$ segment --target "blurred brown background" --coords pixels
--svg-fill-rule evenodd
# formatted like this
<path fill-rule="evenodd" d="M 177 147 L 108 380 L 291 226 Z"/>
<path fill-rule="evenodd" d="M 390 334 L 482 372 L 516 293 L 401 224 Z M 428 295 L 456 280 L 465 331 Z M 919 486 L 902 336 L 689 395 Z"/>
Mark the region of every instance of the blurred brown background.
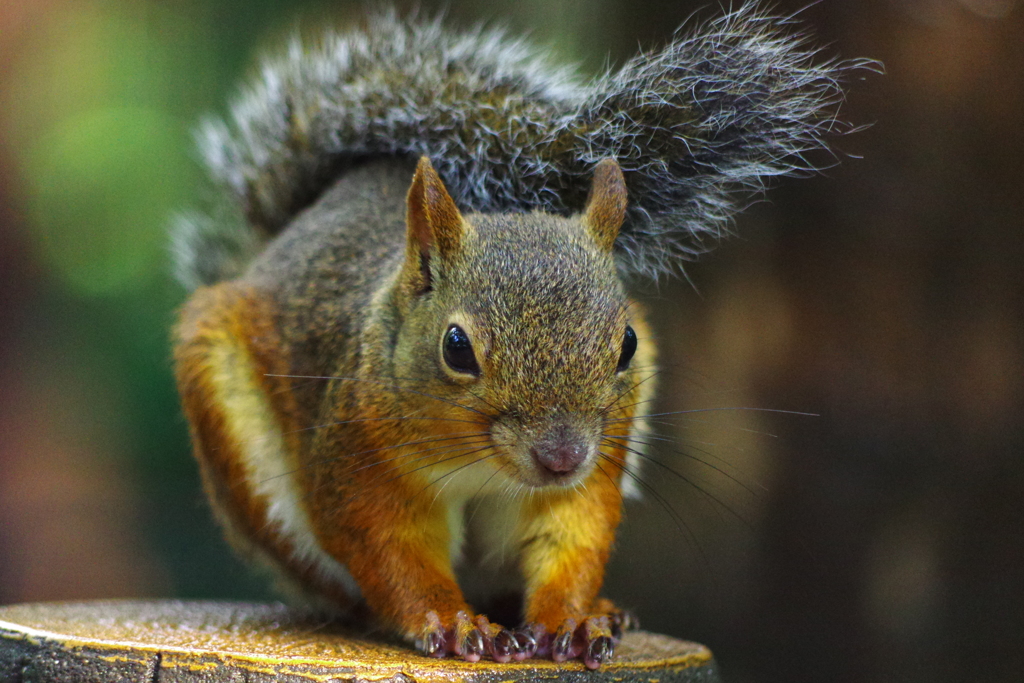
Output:
<path fill-rule="evenodd" d="M 887 71 L 850 84 L 844 118 L 873 127 L 836 142 L 845 159 L 818 177 L 784 180 L 738 220 L 735 237 L 688 270 L 694 286 L 674 280 L 649 289 L 666 365 L 658 411 L 720 408 L 663 421 L 660 458 L 710 495 L 654 466 L 646 471 L 659 496 L 629 507 L 605 592 L 636 609 L 648 628 L 708 643 L 719 657 L 725 681 L 1017 681 L 1024 675 L 1024 91 L 1024 3 L 1008 0 L 822 0 L 799 15 L 828 54 L 880 59 Z M 203 112 L 223 112 L 228 95 L 260 49 L 277 46 L 291 34 L 358 17 L 362 6 L 343 2 L 239 0 L 6 0 L 0 4 L 0 602 L 146 596 L 266 598 L 270 595 L 227 551 L 204 506 L 170 376 L 167 331 L 183 294 L 169 279 L 164 231 L 170 213 L 193 202 L 199 183 L 189 132 Z M 451 0 L 452 24 L 498 19 L 592 72 L 666 40 L 700 3 L 687 1 L 501 2 Z M 811 417 L 736 409 L 766 408 L 817 413 Z M 805 3 L 782 0 L 777 10 L 794 13 Z"/>

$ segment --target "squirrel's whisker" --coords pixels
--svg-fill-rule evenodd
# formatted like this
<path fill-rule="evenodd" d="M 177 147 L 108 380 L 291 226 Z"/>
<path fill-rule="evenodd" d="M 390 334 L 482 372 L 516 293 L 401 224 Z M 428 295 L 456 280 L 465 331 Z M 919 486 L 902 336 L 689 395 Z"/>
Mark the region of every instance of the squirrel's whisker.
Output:
<path fill-rule="evenodd" d="M 497 450 L 491 454 L 476 458 L 470 462 L 459 466 L 433 480 L 417 492 L 414 497 L 440 482 L 441 480 L 448 479 L 441 487 L 442 489 L 453 480 L 455 474 L 473 465 L 478 464 L 498 455 Z M 482 452 L 488 450 L 488 448 L 482 448 L 475 452 Z M 433 499 L 436 501 L 437 496 L 440 492 L 440 489 Z"/>
<path fill-rule="evenodd" d="M 413 445 L 422 445 L 460 439 L 489 436 L 489 432 L 469 432 L 450 436 L 413 441 L 351 453 L 343 453 L 307 463 L 297 468 L 269 477 L 262 481 L 268 481 L 283 476 L 294 474 L 310 468 L 319 467 L 341 459 L 366 455 Z M 404 456 L 400 455 L 395 458 L 372 463 L 366 467 L 384 463 Z M 428 451 L 437 449 L 425 449 Z M 420 453 L 427 451 L 416 451 Z M 442 446 L 441 449 L 449 446 Z"/>
<path fill-rule="evenodd" d="M 394 464 L 390 467 L 385 467 L 366 482 L 373 485 L 391 472 L 398 470 L 401 476 L 401 468 L 430 459 L 444 458 L 453 453 L 477 448 L 482 444 L 487 445 L 490 441 L 488 437 L 463 441 L 453 444 L 407 453 L 400 454 L 391 458 L 359 467 L 358 471 L 366 470 L 379 464 L 383 465 Z M 428 467 L 434 463 L 426 463 Z"/>
<path fill-rule="evenodd" d="M 676 477 L 681 479 L 691 486 L 698 488 L 689 478 L 662 462 L 657 458 L 643 451 L 618 442 L 623 437 L 611 437 L 603 436 L 602 442 L 614 448 L 618 448 L 635 455 L 669 472 Z M 678 455 L 691 459 L 721 474 L 741 487 L 751 495 L 759 496 L 743 482 L 727 472 L 695 456 L 682 451 L 673 451 Z M 641 445 L 649 445 L 642 442 Z"/>
<path fill-rule="evenodd" d="M 428 468 L 440 465 L 446 462 L 468 456 L 492 448 L 489 444 L 483 447 L 465 446 L 450 446 L 446 451 L 428 456 L 420 456 L 409 463 L 420 461 L 429 457 L 441 457 L 440 461 L 430 462 L 407 471 L 400 471 L 395 475 L 385 479 L 389 472 L 385 471 L 377 475 L 366 482 L 367 485 L 354 494 L 346 496 L 347 501 L 367 494 L 388 484 Z M 320 488 L 330 482 L 325 482 L 316 488 Z M 448 455 L 454 452 L 457 455 Z M 456 451 L 464 451 L 459 453 Z"/>
<path fill-rule="evenodd" d="M 682 416 L 695 414 L 719 412 L 744 412 L 742 411 L 753 412 L 783 414 L 810 417 L 820 417 L 820 414 L 807 412 L 778 409 L 751 407 L 718 407 L 714 408 L 691 409 L 648 414 L 644 418 L 656 417 L 677 416 Z M 608 420 L 608 422 L 623 421 L 629 421 L 624 418 L 622 419 Z"/>
<path fill-rule="evenodd" d="M 730 506 L 726 504 L 695 481 L 656 459 L 638 450 L 616 444 L 610 444 L 614 447 L 622 448 L 662 468 L 675 476 L 703 495 L 704 497 L 725 509 L 748 528 L 752 528 L 750 522 L 743 517 Z M 739 480 L 725 472 L 695 457 L 694 459 L 714 469 L 739 485 L 757 498 L 756 493 Z"/>
<path fill-rule="evenodd" d="M 599 451 L 600 458 L 618 468 L 623 475 L 629 477 L 648 492 L 669 514 L 681 532 L 691 540 L 696 543 L 696 536 L 681 514 L 673 507 L 667 498 L 656 491 L 651 483 L 646 481 L 638 473 L 632 472 L 624 461 L 618 460 L 611 455 L 603 451 Z"/>
<path fill-rule="evenodd" d="M 696 447 L 702 445 L 715 445 L 697 441 L 682 441 L 653 434 L 644 434 L 628 437 L 628 441 L 659 448 L 659 444 L 653 442 L 690 445 L 693 449 L 725 466 L 738 471 L 728 460 L 717 456 L 709 450 Z M 692 459 L 714 469 L 718 470 L 718 468 L 705 461 L 682 450 L 668 449 L 671 453 Z M 758 482 L 751 482 L 764 492 L 768 492 L 767 488 Z M 620 439 L 624 437 L 603 435 L 607 438 Z M 737 481 L 741 486 L 743 485 L 741 481 Z M 721 472 L 727 476 L 727 472 Z"/>
<path fill-rule="evenodd" d="M 481 495 L 485 489 L 495 477 L 497 475 L 504 470 L 506 463 L 502 463 L 494 471 L 481 485 L 476 492 L 470 499 L 476 501 L 473 509 L 467 520 L 467 524 L 474 519 L 483 501 Z"/>
<path fill-rule="evenodd" d="M 664 417 L 660 420 L 647 420 L 651 415 L 645 415 L 644 418 L 648 423 L 655 423 L 674 427 L 678 427 L 682 424 L 691 425 L 708 425 L 712 423 L 707 420 L 700 419 L 686 414 L 664 413 L 666 414 L 652 414 L 654 416 L 661 415 Z M 726 424 L 727 429 L 773 438 L 779 438 L 776 434 L 769 432 L 736 425 Z M 610 418 L 605 420 L 606 424 L 626 422 L 631 422 L 631 418 Z M 668 418 L 676 418 L 681 422 L 670 422 Z M 730 410 L 729 407 L 715 410 L 725 411 Z M 818 416 L 814 414 L 808 414 L 812 416 Z M 688 411 L 680 411 L 684 413 Z"/>
<path fill-rule="evenodd" d="M 399 416 L 395 417 L 363 418 L 326 423 L 279 432 L 283 435 L 288 435 L 348 424 L 376 422 L 429 421 L 435 421 L 468 424 L 474 424 L 484 426 L 479 420 L 465 420 L 450 418 L 419 416 Z M 268 435 L 252 437 L 240 440 L 239 443 L 246 444 L 260 443 L 276 436 L 268 434 Z"/>
<path fill-rule="evenodd" d="M 418 395 L 445 403 L 461 409 L 476 413 L 488 419 L 492 417 L 481 411 L 455 401 L 424 392 L 419 391 L 400 386 L 400 385 L 379 380 L 375 380 L 363 378 L 340 376 L 321 376 L 299 375 L 269 374 L 268 372 L 267 377 L 274 377 L 300 379 L 315 379 L 341 381 L 363 382 L 376 384 Z"/>
<path fill-rule="evenodd" d="M 436 455 L 439 450 L 442 454 L 462 448 L 474 447 L 480 444 L 486 444 L 491 440 L 488 434 L 483 436 L 460 439 L 457 443 L 400 454 L 383 460 L 377 460 L 349 471 L 358 472 L 380 465 L 402 461 L 401 464 L 408 464 L 418 462 Z M 419 456 L 414 458 L 410 456 Z"/>
<path fill-rule="evenodd" d="M 603 409 L 603 414 L 616 413 L 620 413 L 639 405 L 653 401 L 654 399 L 646 399 L 640 400 L 627 404 L 618 405 L 618 402 L 625 396 L 633 392 L 646 382 L 658 376 L 659 371 L 652 371 L 648 376 L 636 382 L 626 390 L 621 393 Z M 635 419 L 632 417 L 622 419 L 630 420 Z"/>
<path fill-rule="evenodd" d="M 657 376 L 658 372 L 652 372 L 651 374 L 641 380 L 636 382 L 620 393 L 607 405 L 602 410 L 602 414 L 606 414 L 625 396 L 632 393 L 644 383 Z M 615 410 L 620 412 L 630 406 L 628 406 L 621 408 L 615 408 Z"/>
<path fill-rule="evenodd" d="M 625 500 L 619 485 L 612 476 L 607 473 L 601 465 L 601 459 L 598 459 L 595 463 L 595 467 L 599 472 L 606 477 L 619 497 L 620 505 L 624 503 Z M 621 473 L 623 469 L 621 465 L 616 465 Z"/>
<path fill-rule="evenodd" d="M 459 459 L 495 448 L 491 445 L 486 446 L 445 458 L 436 462 L 427 463 L 407 472 L 402 472 L 398 475 L 382 483 L 382 485 L 395 481 L 401 478 L 432 467 L 436 467 L 452 460 Z M 428 484 L 423 490 L 429 487 L 441 479 L 467 466 L 487 459 L 493 456 L 484 456 L 486 457 L 475 459 L 466 465 L 461 466 Z"/>
<path fill-rule="evenodd" d="M 265 441 L 283 436 L 315 430 L 335 425 L 362 422 L 413 419 L 411 418 L 398 417 L 396 418 L 364 418 L 345 421 L 328 423 L 299 428 L 240 439 L 235 443 L 244 444 L 257 444 Z M 466 420 L 449 420 L 445 418 L 435 418 L 440 420 L 458 422 L 476 423 L 476 421 Z M 210 451 L 217 451 L 221 448 L 211 448 Z"/>
<path fill-rule="evenodd" d="M 705 565 L 710 566 L 705 553 L 692 529 L 669 502 L 647 482 L 624 466 L 619 464 L 609 455 L 599 450 L 599 455 L 606 461 L 611 463 L 620 469 L 623 475 L 628 476 L 649 493 L 666 511 L 677 527 L 680 532 L 698 551 Z"/>

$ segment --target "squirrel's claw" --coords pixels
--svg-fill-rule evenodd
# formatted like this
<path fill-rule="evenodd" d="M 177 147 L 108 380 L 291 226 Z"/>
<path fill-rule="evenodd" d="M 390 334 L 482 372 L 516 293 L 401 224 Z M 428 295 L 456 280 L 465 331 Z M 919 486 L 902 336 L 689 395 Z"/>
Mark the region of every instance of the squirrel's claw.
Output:
<path fill-rule="evenodd" d="M 436 611 L 428 611 L 425 616 L 425 623 L 420 637 L 415 640 L 416 648 L 426 655 L 441 658 L 452 654 L 471 662 L 479 661 L 487 650 L 487 637 L 474 622 L 468 613 L 461 611 L 457 613 L 451 625 L 446 628 Z"/>
<path fill-rule="evenodd" d="M 613 640 L 617 643 L 625 632 L 639 629 L 640 625 L 639 620 L 633 612 L 619 608 L 612 601 L 605 598 L 598 598 L 592 607 L 592 613 L 600 615 L 605 615 L 609 618 L 612 636 Z"/>
<path fill-rule="evenodd" d="M 495 661 L 502 663 L 511 661 L 519 649 L 518 643 L 514 633 L 504 628 L 494 639 L 492 656 Z"/>
<path fill-rule="evenodd" d="M 520 628 L 513 632 L 517 642 L 518 649 L 513 658 L 517 661 L 519 661 L 533 657 L 538 653 L 540 642 L 539 634 L 529 628 Z"/>
<path fill-rule="evenodd" d="M 608 616 L 599 616 L 585 618 L 575 632 L 574 644 L 579 648 L 579 655 L 588 669 L 596 669 L 611 658 L 614 652 L 615 641 L 612 630 L 612 619 Z"/>
<path fill-rule="evenodd" d="M 460 656 L 466 661 L 473 662 L 479 661 L 486 650 L 486 641 L 485 634 L 473 621 L 469 614 L 464 611 L 460 611 L 456 614 L 453 632 L 453 654 Z"/>
<path fill-rule="evenodd" d="M 611 659 L 618 639 L 613 632 L 613 617 L 605 615 L 588 617 L 579 622 L 571 618 L 564 621 L 553 635 L 546 634 L 542 626 L 532 626 L 527 629 L 533 636 L 538 645 L 535 653 L 539 656 L 549 655 L 554 662 L 561 662 L 579 658 L 588 669 L 596 669 Z M 621 631 L 623 626 L 621 620 L 617 628 Z"/>
<path fill-rule="evenodd" d="M 435 610 L 425 614 L 425 624 L 420 636 L 415 641 L 416 648 L 426 656 L 441 657 L 453 655 L 469 662 L 477 662 L 486 654 L 499 663 L 529 658 L 536 652 L 537 644 L 536 638 L 531 634 L 511 630 L 490 622 L 484 615 L 474 616 L 465 611 L 458 611 L 447 628 Z"/>
<path fill-rule="evenodd" d="M 564 622 L 552 639 L 551 646 L 551 656 L 554 662 L 560 662 L 575 658 L 579 651 L 574 648 L 574 633 L 576 629 L 576 624 L 575 620 L 570 619 Z"/>
<path fill-rule="evenodd" d="M 527 630 L 523 629 L 510 630 L 499 627 L 493 627 L 497 629 L 492 642 L 491 656 L 497 662 L 520 661 L 533 656 L 537 649 L 537 641 L 535 636 Z"/>
<path fill-rule="evenodd" d="M 590 642 L 583 657 L 583 662 L 588 669 L 596 669 L 611 658 L 614 652 L 614 642 L 612 638 L 607 636 L 600 636 Z"/>
<path fill-rule="evenodd" d="M 416 646 L 423 654 L 434 657 L 457 656 L 469 662 L 477 662 L 486 655 L 499 663 L 524 660 L 535 656 L 548 657 L 557 662 L 579 659 L 589 669 L 597 669 L 612 658 L 615 646 L 624 630 L 635 628 L 637 621 L 629 612 L 617 610 L 611 614 L 587 617 L 579 621 L 570 618 L 565 620 L 552 635 L 542 624 L 531 624 L 512 630 L 492 623 L 483 615 L 474 617 L 463 610 L 457 613 L 447 628 L 435 611 L 425 614 L 425 624 L 421 637 L 416 639 Z"/>
<path fill-rule="evenodd" d="M 425 615 L 425 625 L 421 635 L 416 641 L 416 648 L 426 655 L 434 657 L 444 657 L 447 653 L 447 640 L 445 630 L 437 613 L 432 610 Z"/>
<path fill-rule="evenodd" d="M 463 649 L 463 657 L 468 661 L 478 661 L 485 652 L 486 648 L 485 641 L 483 635 L 479 630 L 474 628 L 467 636 L 464 642 Z"/>
<path fill-rule="evenodd" d="M 616 610 L 608 615 L 611 623 L 611 630 L 613 639 L 617 642 L 620 640 L 625 632 L 639 629 L 640 625 L 639 620 L 634 613 L 626 610 Z"/>

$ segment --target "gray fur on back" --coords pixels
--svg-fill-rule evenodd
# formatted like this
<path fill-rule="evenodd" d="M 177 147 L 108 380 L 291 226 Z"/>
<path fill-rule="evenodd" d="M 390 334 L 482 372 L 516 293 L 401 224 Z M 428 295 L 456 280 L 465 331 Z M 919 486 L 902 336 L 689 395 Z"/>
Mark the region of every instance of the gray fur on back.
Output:
<path fill-rule="evenodd" d="M 745 194 L 762 189 L 766 178 L 811 169 L 805 153 L 828 148 L 822 137 L 837 130 L 835 115 L 843 94 L 838 81 L 849 71 L 870 66 L 870 62 L 819 60 L 787 23 L 750 5 L 678 35 L 666 48 L 635 56 L 620 69 L 583 82 L 569 70 L 549 64 L 542 52 L 497 30 L 448 31 L 438 20 L 402 20 L 391 11 L 371 16 L 366 29 L 343 34 L 327 33 L 315 47 L 293 41 L 284 54 L 264 61 L 258 77 L 236 98 L 227 121 L 205 121 L 199 136 L 203 158 L 219 197 L 209 211 L 181 216 L 173 234 L 178 278 L 190 288 L 237 275 L 263 244 L 328 187 L 353 159 L 386 155 L 429 156 L 461 209 L 486 212 L 542 209 L 562 215 L 582 209 L 595 163 L 614 156 L 625 171 L 631 207 L 618 243 L 622 271 L 655 276 L 712 247 Z"/>

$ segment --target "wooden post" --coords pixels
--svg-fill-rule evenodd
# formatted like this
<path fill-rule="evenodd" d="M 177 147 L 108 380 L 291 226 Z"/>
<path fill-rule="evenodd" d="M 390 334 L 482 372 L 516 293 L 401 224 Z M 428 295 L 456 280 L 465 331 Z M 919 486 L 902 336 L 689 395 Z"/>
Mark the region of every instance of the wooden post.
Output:
<path fill-rule="evenodd" d="M 557 664 L 539 659 L 501 665 L 487 660 L 473 664 L 451 659 L 433 659 L 418 655 L 403 645 L 357 636 L 339 626 L 277 604 L 157 601 L 113 601 L 105 602 L 30 604 L 0 607 L 0 683 L 17 682 L 103 683 L 107 681 L 149 683 L 287 682 L 292 683 L 512 683 L 531 681 L 556 681 L 616 683 L 718 683 L 718 674 L 710 651 L 704 646 L 646 632 L 629 632 L 617 648 L 615 659 L 595 671 L 587 671 L 580 662 Z"/>

